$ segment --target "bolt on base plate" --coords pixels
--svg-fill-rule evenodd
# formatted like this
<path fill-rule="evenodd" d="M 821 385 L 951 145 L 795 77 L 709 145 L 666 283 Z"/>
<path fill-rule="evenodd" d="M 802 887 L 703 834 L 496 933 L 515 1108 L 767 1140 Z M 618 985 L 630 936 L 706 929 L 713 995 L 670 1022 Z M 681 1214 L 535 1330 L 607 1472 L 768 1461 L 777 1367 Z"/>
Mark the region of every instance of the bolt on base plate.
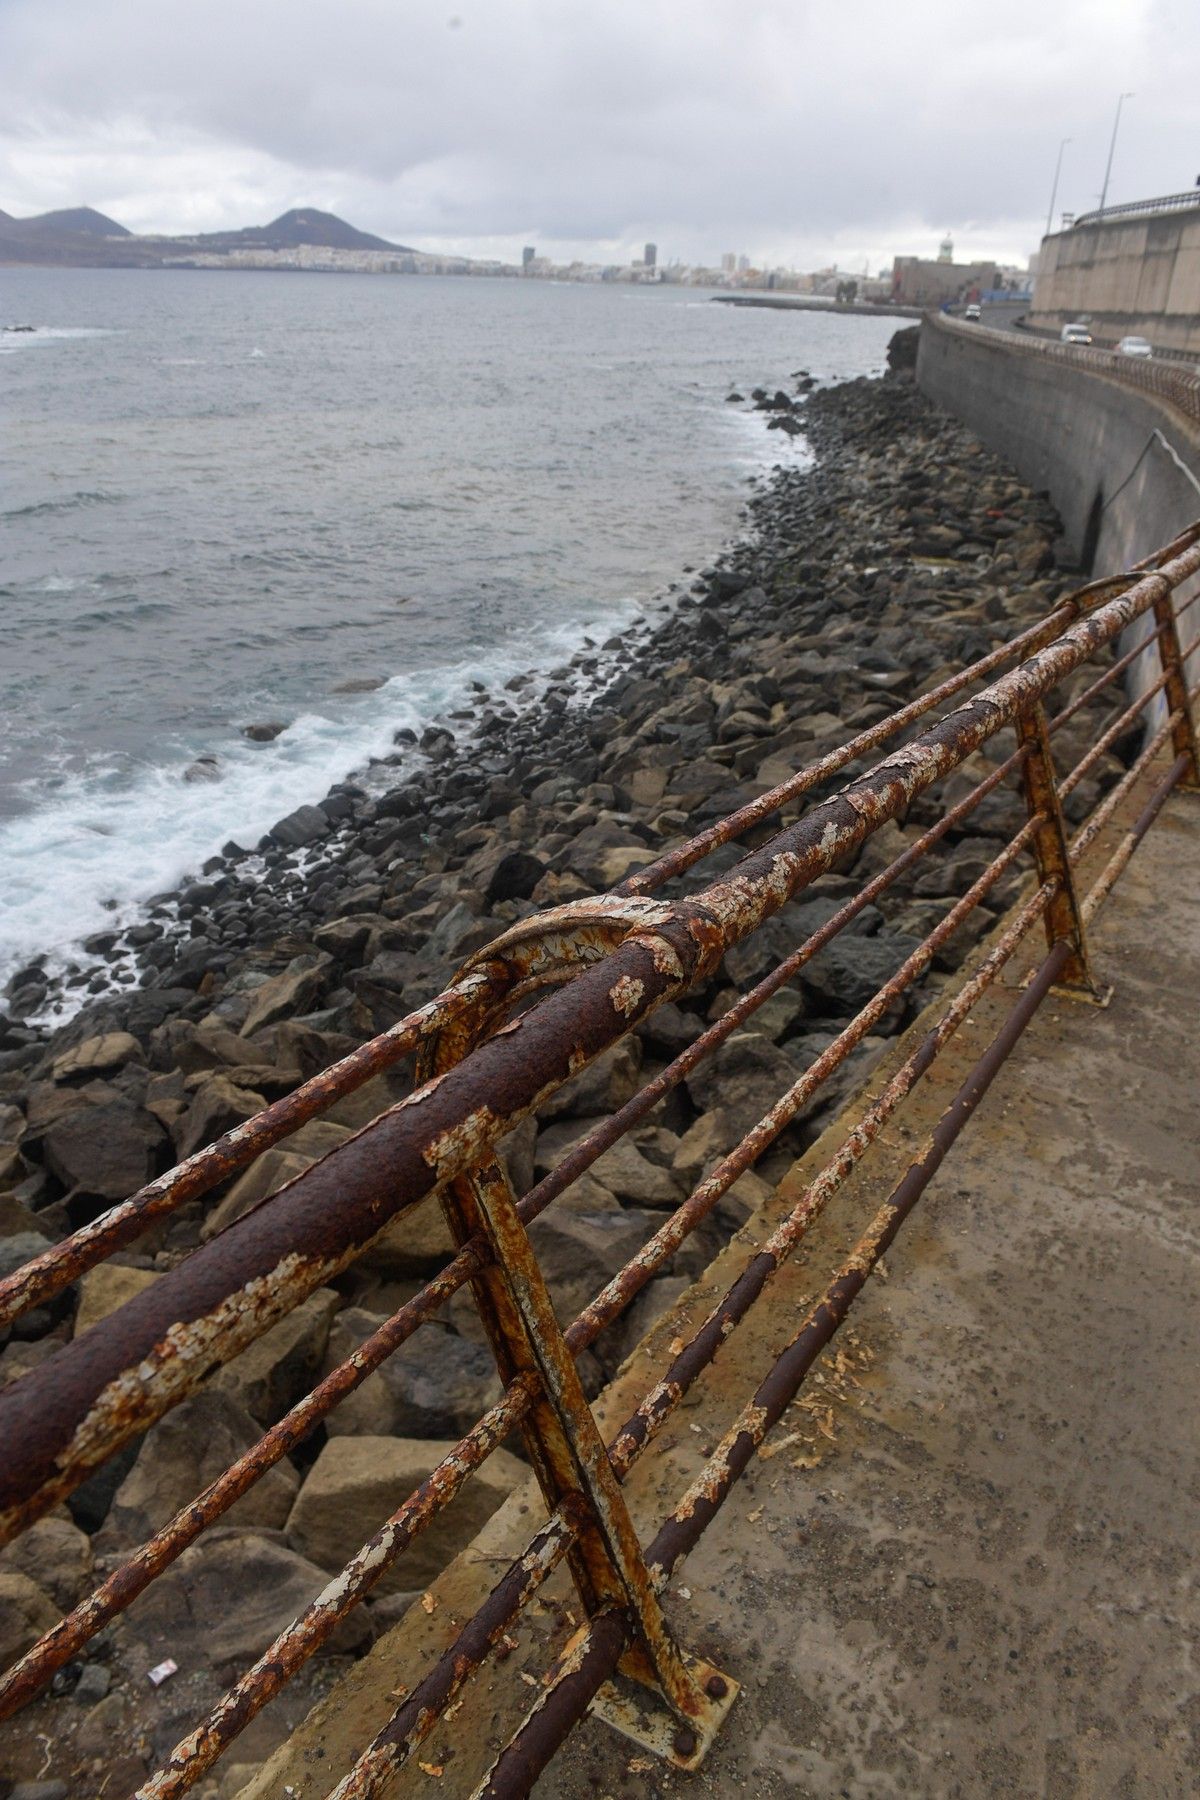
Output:
<path fill-rule="evenodd" d="M 684 1724 L 657 1690 L 618 1673 L 600 1688 L 589 1710 L 643 1749 L 676 1768 L 689 1772 L 700 1768 L 741 1688 L 736 1681 L 699 1657 L 684 1654 L 684 1663 L 704 1702 L 701 1715 Z"/>

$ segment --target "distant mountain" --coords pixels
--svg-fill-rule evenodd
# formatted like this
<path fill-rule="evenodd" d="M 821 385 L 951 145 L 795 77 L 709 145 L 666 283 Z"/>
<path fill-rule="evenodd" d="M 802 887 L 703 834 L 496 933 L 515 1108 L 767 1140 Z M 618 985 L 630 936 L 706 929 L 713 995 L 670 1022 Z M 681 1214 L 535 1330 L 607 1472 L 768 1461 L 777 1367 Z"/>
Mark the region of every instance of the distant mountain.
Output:
<path fill-rule="evenodd" d="M 408 252 L 408 248 L 361 231 L 331 213 L 309 208 L 289 210 L 266 226 L 208 235 L 230 245 L 282 249 L 305 245 L 348 250 L 371 250 Z"/>
<path fill-rule="evenodd" d="M 0 264 L 32 264 L 62 266 L 155 266 L 162 262 L 162 253 L 115 221 L 89 207 L 56 210 L 22 220 L 0 210 Z"/>
<path fill-rule="evenodd" d="M 139 236 L 92 208 L 79 206 L 20 220 L 0 210 L 0 263 L 47 263 L 70 266 L 156 266 L 168 261 L 177 262 L 199 252 L 210 255 L 242 250 L 290 250 L 302 246 L 351 251 L 376 251 L 414 254 L 409 248 L 359 230 L 333 214 L 311 208 L 291 209 L 265 226 L 187 236 Z"/>
<path fill-rule="evenodd" d="M 127 238 L 134 236 L 128 229 L 92 208 L 84 207 L 56 210 L 29 218 L 10 221 L 27 232 L 57 236 L 63 233 L 77 233 L 100 238 Z"/>

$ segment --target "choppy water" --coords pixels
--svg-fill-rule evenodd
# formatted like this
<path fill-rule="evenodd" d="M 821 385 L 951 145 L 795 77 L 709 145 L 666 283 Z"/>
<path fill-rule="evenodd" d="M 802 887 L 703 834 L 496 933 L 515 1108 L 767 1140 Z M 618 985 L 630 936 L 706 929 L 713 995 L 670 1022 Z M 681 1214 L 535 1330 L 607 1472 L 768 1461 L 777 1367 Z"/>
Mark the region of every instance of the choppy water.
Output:
<path fill-rule="evenodd" d="M 772 385 L 800 366 L 823 378 L 878 371 L 895 321 L 724 308 L 690 292 L 512 282 L 193 272 L 0 270 L 0 321 L 38 327 L 0 340 L 0 973 L 39 950 L 61 950 L 137 900 L 171 885 L 231 837 L 252 844 L 276 819 L 390 746 L 398 725 L 419 726 L 460 699 L 468 684 L 559 661 L 589 633 L 602 638 L 629 621 L 690 561 L 704 561 L 734 529 L 747 479 L 804 450 L 723 400 L 729 386 Z M 219 756 L 221 781 L 185 785 L 181 771 L 201 752 Z M 249 744 L 238 728 L 265 718 L 289 721 L 273 744 Z M 345 683 L 383 679 L 370 693 L 338 693 Z"/>

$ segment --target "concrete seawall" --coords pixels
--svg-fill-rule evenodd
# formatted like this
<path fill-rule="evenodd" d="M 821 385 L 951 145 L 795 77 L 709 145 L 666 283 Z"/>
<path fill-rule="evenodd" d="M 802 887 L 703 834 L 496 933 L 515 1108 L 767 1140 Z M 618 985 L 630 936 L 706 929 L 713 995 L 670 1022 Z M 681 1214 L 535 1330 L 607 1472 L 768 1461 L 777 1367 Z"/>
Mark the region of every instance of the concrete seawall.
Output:
<path fill-rule="evenodd" d="M 928 315 L 922 323 L 917 368 L 917 384 L 929 398 L 968 425 L 987 446 L 1005 457 L 1033 487 L 1047 490 L 1061 516 L 1068 544 L 1085 570 L 1097 576 L 1120 572 L 1169 541 L 1200 516 L 1200 426 L 1164 397 L 1137 388 L 1079 359 L 1078 365 L 1014 334 L 983 329 Z M 1200 653 L 1190 659 L 1193 679 L 1200 670 Z M 1179 599 L 1186 604 L 1193 590 L 1184 589 Z M 1184 640 L 1195 634 L 1194 615 Z"/>

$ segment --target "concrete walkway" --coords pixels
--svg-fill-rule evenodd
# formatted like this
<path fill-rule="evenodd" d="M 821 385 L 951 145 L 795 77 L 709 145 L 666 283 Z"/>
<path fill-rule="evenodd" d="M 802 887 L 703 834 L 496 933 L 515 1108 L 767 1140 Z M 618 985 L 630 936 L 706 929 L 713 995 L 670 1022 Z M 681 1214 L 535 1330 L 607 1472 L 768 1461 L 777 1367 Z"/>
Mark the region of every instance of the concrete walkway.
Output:
<path fill-rule="evenodd" d="M 1178 796 L 1151 831 L 1098 922 L 1094 954 L 1115 995 L 1105 1012 L 1049 1000 L 1036 1018 L 891 1252 L 889 1281 L 870 1284 L 851 1321 L 842 1378 L 826 1365 L 834 1441 L 813 1430 L 752 1469 L 684 1569 L 674 1611 L 680 1629 L 744 1682 L 743 1698 L 700 1777 L 670 1785 L 696 1795 L 991 1796 L 1184 1796 L 1200 1791 L 1197 1547 L 1200 1540 L 1200 1413 L 1196 1401 L 1200 1312 L 1200 797 Z M 538 1786 L 545 1799 L 636 1791 L 618 1772 L 613 1737 L 589 1721 Z M 798 1432 L 785 1421 L 767 1448 Z"/>
<path fill-rule="evenodd" d="M 824 1361 L 672 1585 L 667 1608 L 681 1641 L 736 1677 L 744 1690 L 703 1771 L 692 1778 L 666 1771 L 595 1719 L 577 1729 L 536 1787 L 541 1800 L 653 1795 L 896 1796 L 1182 1797 L 1200 1788 L 1200 1706 L 1195 1579 L 1200 1463 L 1195 1386 L 1200 1326 L 1198 1099 L 1200 995 L 1200 797 L 1179 794 L 1166 807 L 1096 923 L 1095 961 L 1116 992 L 1107 1011 L 1050 997 L 1027 1032 Z M 756 1309 L 631 1476 L 626 1492 L 644 1541 L 655 1529 L 802 1316 L 802 1309 L 905 1167 L 1012 1003 L 1023 969 L 1015 967 L 946 1053 Z M 535 1494 L 522 1490 L 433 1589 L 434 1607 L 386 1637 L 246 1789 L 247 1798 L 322 1795 L 491 1586 L 542 1514 Z M 465 1796 L 524 1711 L 573 1600 L 565 1584 L 545 1590 L 505 1663 L 485 1670 L 389 1792 Z M 676 1335 L 693 1328 L 846 1130 L 842 1120 L 796 1166 L 777 1194 L 636 1354 L 597 1409 L 608 1431 L 625 1418 Z M 903 1051 L 899 1043 L 871 1085 L 880 1086 Z"/>

